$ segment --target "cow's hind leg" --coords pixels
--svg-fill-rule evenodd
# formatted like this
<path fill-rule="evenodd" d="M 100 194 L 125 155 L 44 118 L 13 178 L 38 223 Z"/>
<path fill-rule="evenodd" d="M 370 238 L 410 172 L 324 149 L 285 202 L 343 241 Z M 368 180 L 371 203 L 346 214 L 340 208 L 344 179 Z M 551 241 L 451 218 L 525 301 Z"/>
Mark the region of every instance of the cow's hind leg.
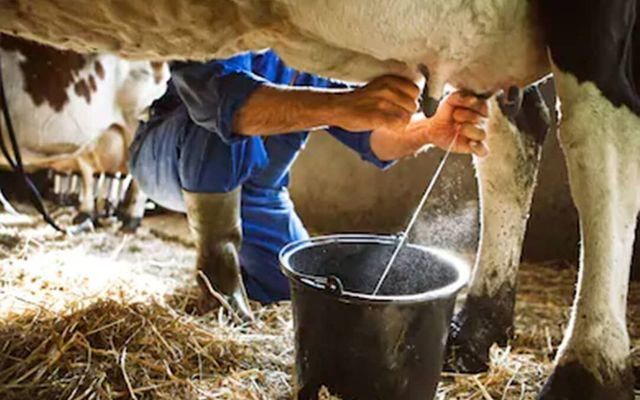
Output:
<path fill-rule="evenodd" d="M 512 333 L 516 280 L 525 230 L 536 180 L 542 144 L 550 126 L 550 119 L 548 109 L 538 88 L 533 86 L 525 92 L 521 110 L 514 119 L 507 118 L 497 106 L 492 107 L 488 140 L 490 153 L 487 158 L 476 160 L 476 166 L 480 192 L 481 214 L 481 229 L 479 251 L 468 295 L 463 307 L 452 323 L 448 344 L 446 370 L 461 372 L 478 372 L 488 369 L 489 351 L 494 342 L 504 346 Z"/>
<path fill-rule="evenodd" d="M 132 179 L 126 194 L 123 206 L 122 212 L 119 216 L 122 222 L 121 231 L 128 233 L 134 233 L 141 224 L 142 219 L 144 215 L 147 197 L 141 190 L 136 180 Z"/>
<path fill-rule="evenodd" d="M 638 186 L 640 175 L 640 118 L 625 106 L 615 107 L 592 82 L 578 82 L 574 75 L 555 68 L 556 85 L 562 106 L 562 120 L 559 137 L 567 161 L 572 195 L 579 213 L 582 239 L 578 287 L 569 324 L 557 356 L 555 369 L 539 397 L 546 400 L 563 399 L 589 400 L 594 399 L 633 399 L 633 379 L 630 361 L 630 346 L 626 323 L 626 302 L 634 233 L 639 205 Z"/>

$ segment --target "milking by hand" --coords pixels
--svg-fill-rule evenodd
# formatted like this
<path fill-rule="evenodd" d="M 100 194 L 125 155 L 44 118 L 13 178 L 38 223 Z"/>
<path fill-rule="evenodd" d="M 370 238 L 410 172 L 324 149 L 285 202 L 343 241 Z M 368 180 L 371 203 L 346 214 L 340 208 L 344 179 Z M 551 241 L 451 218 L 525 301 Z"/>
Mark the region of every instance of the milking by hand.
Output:
<path fill-rule="evenodd" d="M 488 149 L 485 143 L 486 137 L 486 125 L 489 111 L 487 101 L 478 97 L 459 91 L 451 94 L 444 98 L 433 117 L 427 118 L 421 113 L 413 114 L 409 123 L 398 129 L 390 129 L 386 127 L 378 127 L 373 130 L 371 138 L 371 146 L 374 152 L 382 160 L 393 160 L 417 153 L 429 145 L 434 145 L 444 150 L 448 149 L 454 139 L 456 140 L 450 151 L 458 153 L 468 153 L 483 157 L 488 154 Z"/>
<path fill-rule="evenodd" d="M 248 298 L 267 303 L 289 298 L 289 284 L 279 268 L 278 254 L 285 244 L 310 237 L 289 198 L 289 171 L 307 140 L 310 131 L 321 129 L 360 155 L 362 159 L 380 168 L 388 168 L 396 160 L 412 155 L 429 144 L 446 148 L 458 134 L 454 151 L 485 155 L 483 122 L 487 114 L 486 102 L 456 92 L 445 99 L 431 119 L 416 117 L 420 88 L 412 81 L 396 76 L 381 76 L 363 86 L 355 87 L 295 70 L 286 66 L 272 50 L 258 53 L 245 53 L 226 60 L 215 60 L 205 63 L 175 63 L 172 67 L 172 77 L 166 96 L 153 103 L 150 121 L 141 124 L 131 149 L 130 169 L 145 193 L 154 201 L 167 208 L 186 213 L 196 242 L 198 279 L 203 291 L 201 305 L 205 311 L 217 303 L 211 291 L 220 293 L 238 314 L 250 318 L 251 314 Z"/>
<path fill-rule="evenodd" d="M 441 102 L 435 115 L 429 119 L 417 110 L 421 88 L 410 80 L 397 76 L 387 75 L 375 79 L 366 85 L 355 89 L 309 90 L 293 90 L 289 88 L 263 86 L 255 91 L 236 115 L 233 126 L 236 132 L 246 135 L 260 135 L 279 134 L 316 127 L 335 126 L 354 133 L 371 131 L 370 145 L 374 154 L 381 160 L 390 161 L 413 155 L 431 144 L 446 150 L 456 136 L 456 142 L 451 151 L 459 153 L 468 153 L 483 157 L 487 154 L 485 126 L 488 115 L 488 101 L 461 91 L 450 94 Z"/>

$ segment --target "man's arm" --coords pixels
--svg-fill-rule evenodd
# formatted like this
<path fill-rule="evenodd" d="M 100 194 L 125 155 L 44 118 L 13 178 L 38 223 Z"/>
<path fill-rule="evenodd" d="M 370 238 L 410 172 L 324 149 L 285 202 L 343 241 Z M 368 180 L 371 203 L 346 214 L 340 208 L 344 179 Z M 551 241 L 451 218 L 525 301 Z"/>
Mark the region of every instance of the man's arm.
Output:
<path fill-rule="evenodd" d="M 381 169 L 385 169 L 393 165 L 395 159 L 382 159 L 372 150 L 371 143 L 372 131 L 360 132 L 352 132 L 336 127 L 329 127 L 327 130 L 328 133 L 344 145 L 358 153 L 361 159 L 370 163 Z"/>
<path fill-rule="evenodd" d="M 252 72 L 253 61 L 261 56 L 246 53 L 226 60 L 218 60 L 205 63 L 174 63 L 172 69 L 172 82 L 195 123 L 216 134 L 229 143 L 254 135 L 282 134 L 333 125 L 352 131 L 370 130 L 376 127 L 387 127 L 391 129 L 399 129 L 407 123 L 417 107 L 418 87 L 411 81 L 395 76 L 385 76 L 375 79 L 365 86 L 352 90 L 318 77 L 307 79 L 324 87 L 291 87 L 271 83 Z"/>
<path fill-rule="evenodd" d="M 473 103 L 476 99 L 458 100 L 464 97 L 459 94 L 450 96 L 449 101 L 443 101 L 436 116 L 428 120 L 409 122 L 417 107 L 419 88 L 412 82 L 396 76 L 384 76 L 375 79 L 365 86 L 352 90 L 343 88 L 319 89 L 308 87 L 290 87 L 275 85 L 251 73 L 251 55 L 245 54 L 231 59 L 204 64 L 192 63 L 183 65 L 172 72 L 174 84 L 195 123 L 219 135 L 228 143 L 249 136 L 287 133 L 327 126 L 340 128 L 344 134 L 362 135 L 356 132 L 368 132 L 367 144 L 360 140 L 341 140 L 357 151 L 368 154 L 365 158 L 380 166 L 387 166 L 383 161 L 399 159 L 415 153 L 429 143 L 446 148 L 452 139 L 458 124 L 463 126 L 454 151 L 463 152 L 472 152 L 479 155 L 486 153 L 486 149 L 481 142 L 484 138 L 484 130 L 471 125 L 478 122 Z"/>
<path fill-rule="evenodd" d="M 383 76 L 360 88 L 352 90 L 336 89 L 321 89 L 302 87 L 285 87 L 268 84 L 262 85 L 247 98 L 244 104 L 235 115 L 233 123 L 234 132 L 244 135 L 265 135 L 294 132 L 327 126 L 337 126 L 350 131 L 365 131 L 380 127 L 391 129 L 399 129 L 407 124 L 417 107 L 416 99 L 419 94 L 419 89 L 413 82 L 394 76 Z"/>
<path fill-rule="evenodd" d="M 362 159 L 369 162 L 382 169 L 389 167 L 396 160 L 417 154 L 422 150 L 432 145 L 447 149 L 458 132 L 455 145 L 452 150 L 459 153 L 472 153 L 479 156 L 487 155 L 487 149 L 483 142 L 486 138 L 484 126 L 488 112 L 486 101 L 456 93 L 443 100 L 435 115 L 430 119 L 425 118 L 423 114 L 414 114 L 411 123 L 400 129 L 377 128 L 372 131 L 364 132 L 351 132 L 335 127 L 330 127 L 326 130 L 338 140 L 358 153 Z"/>
<path fill-rule="evenodd" d="M 233 121 L 233 129 L 236 133 L 249 136 L 256 135 L 268 135 L 288 133 L 309 130 L 327 125 L 336 118 L 336 113 L 340 111 L 339 103 L 340 91 L 328 89 L 321 89 L 301 87 L 291 87 L 269 84 L 263 84 L 253 92 L 235 115 Z"/>

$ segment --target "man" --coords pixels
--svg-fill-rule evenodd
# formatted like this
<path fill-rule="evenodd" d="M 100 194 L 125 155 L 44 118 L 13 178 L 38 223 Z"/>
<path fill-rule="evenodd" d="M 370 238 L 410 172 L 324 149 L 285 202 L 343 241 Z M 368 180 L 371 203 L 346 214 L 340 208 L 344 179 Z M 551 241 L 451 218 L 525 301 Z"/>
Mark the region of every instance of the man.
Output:
<path fill-rule="evenodd" d="M 196 239 L 198 280 L 203 291 L 201 305 L 204 311 L 214 305 L 212 290 L 222 294 L 241 316 L 251 318 L 245 286 L 250 297 L 263 303 L 286 299 L 289 295 L 288 283 L 278 268 L 278 253 L 287 242 L 309 237 L 295 211 L 287 190 L 290 168 L 311 130 L 321 128 L 380 168 L 388 167 L 393 161 L 416 153 L 430 143 L 446 149 L 458 132 L 454 151 L 484 155 L 487 151 L 483 143 L 485 133 L 482 127 L 488 112 L 486 101 L 457 93 L 444 100 L 434 118 L 414 118 L 420 89 L 412 82 L 396 76 L 383 76 L 362 87 L 351 89 L 347 85 L 294 70 L 284 65 L 273 51 L 260 53 L 245 53 L 229 59 L 200 63 L 178 63 L 173 66 L 172 79 L 167 94 L 153 105 L 151 119 L 141 126 L 131 149 L 130 169 L 146 194 L 162 206 L 186 213 Z"/>

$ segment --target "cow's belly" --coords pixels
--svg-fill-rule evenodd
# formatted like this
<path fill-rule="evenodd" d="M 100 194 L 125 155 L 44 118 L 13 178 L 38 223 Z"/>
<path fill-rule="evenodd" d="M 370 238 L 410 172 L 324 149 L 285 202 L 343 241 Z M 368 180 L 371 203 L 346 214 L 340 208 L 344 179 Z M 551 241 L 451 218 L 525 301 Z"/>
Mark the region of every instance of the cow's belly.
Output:
<path fill-rule="evenodd" d="M 203 58 L 222 57 L 244 50 L 274 47 L 288 63 L 297 68 L 342 79 L 363 80 L 385 73 L 415 74 L 415 65 L 420 62 L 428 65 L 439 89 L 445 81 L 479 92 L 490 91 L 506 86 L 527 84 L 548 72 L 545 51 L 529 1 L 515 0 L 334 0 L 318 1 L 296 0 L 186 0 L 178 5 L 173 1 L 157 1 L 152 8 L 143 2 L 107 1 L 66 0 L 0 0 L 0 30 L 80 50 L 97 49 L 118 52 L 129 56 L 160 58 Z"/>
<path fill-rule="evenodd" d="M 47 154 L 54 154 L 62 152 L 75 151 L 74 148 L 78 148 L 96 140 L 111 124 L 110 119 L 100 115 L 101 110 L 88 110 L 93 112 L 89 112 L 85 115 L 75 112 L 56 113 L 42 112 L 36 112 L 32 114 L 32 119 L 12 118 L 20 146 L 31 151 Z"/>
<path fill-rule="evenodd" d="M 285 18 L 298 29 L 306 40 L 325 44 L 329 47 L 317 46 L 319 53 L 308 62 L 297 58 L 296 53 L 301 46 L 291 41 L 301 36 L 291 36 L 276 46 L 290 62 L 306 65 L 321 72 L 321 68 L 335 69 L 338 74 L 366 80 L 386 69 L 407 68 L 408 75 L 415 71 L 418 64 L 425 64 L 430 69 L 432 80 L 438 85 L 448 83 L 478 92 L 491 92 L 514 85 L 524 86 L 550 73 L 544 43 L 536 21 L 537 11 L 530 1 L 512 0 L 411 0 L 390 2 L 386 0 L 351 1 L 331 0 L 320 2 L 308 2 L 297 0 L 279 0 Z M 351 51 L 357 57 L 366 58 L 360 62 L 352 58 L 341 62 L 345 55 L 335 52 L 335 48 Z M 402 66 L 394 65 L 392 60 L 402 61 Z"/>

